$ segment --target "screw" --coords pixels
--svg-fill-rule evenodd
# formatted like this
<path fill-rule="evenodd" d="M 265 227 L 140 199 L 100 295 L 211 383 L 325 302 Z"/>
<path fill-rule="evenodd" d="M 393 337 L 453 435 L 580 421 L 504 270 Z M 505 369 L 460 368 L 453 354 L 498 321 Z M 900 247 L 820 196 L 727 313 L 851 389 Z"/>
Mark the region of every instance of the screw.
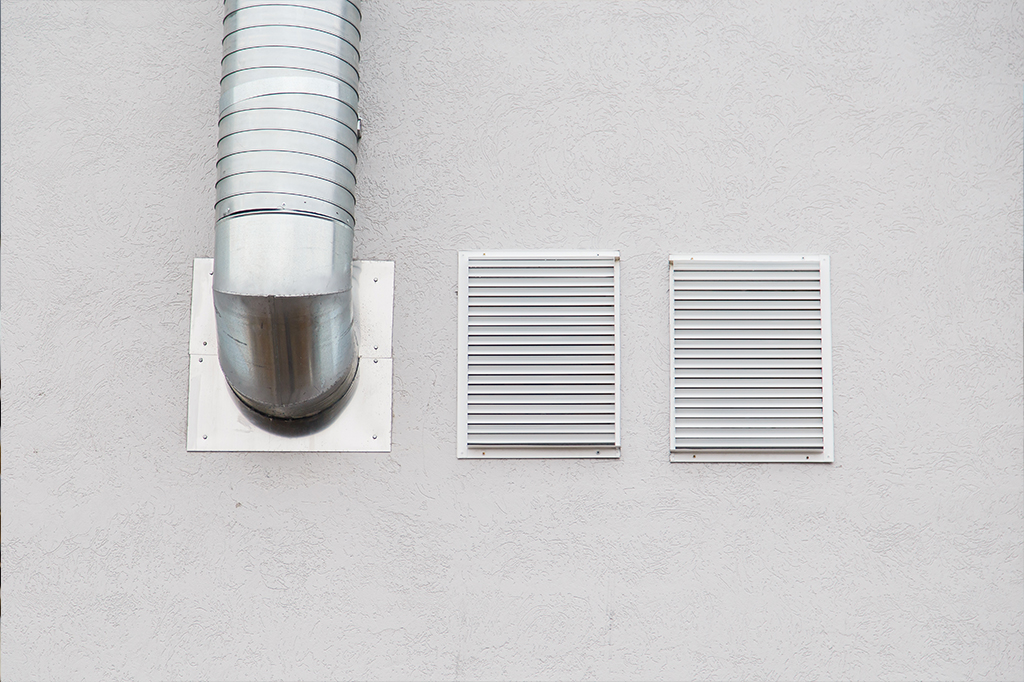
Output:
<path fill-rule="evenodd" d="M 373 435 L 372 436 L 373 439 L 377 439 L 377 435 L 375 434 Z"/>
<path fill-rule="evenodd" d="M 199 358 L 199 362 L 201 363 L 203 362 L 203 358 Z"/>
<path fill-rule="evenodd" d="M 376 345 L 373 346 L 374 350 L 377 350 L 378 348 L 378 346 Z"/>
<path fill-rule="evenodd" d="M 376 359 L 373 360 L 374 364 L 377 364 L 378 362 L 378 360 Z"/>
<path fill-rule="evenodd" d="M 203 344 L 203 346 L 207 346 L 208 345 L 206 341 L 204 341 Z"/>
<path fill-rule="evenodd" d="M 376 277 L 374 277 L 373 280 L 374 282 L 378 282 L 378 278 Z"/>
<path fill-rule="evenodd" d="M 203 437 L 204 440 L 208 438 L 208 436 L 204 434 Z"/>

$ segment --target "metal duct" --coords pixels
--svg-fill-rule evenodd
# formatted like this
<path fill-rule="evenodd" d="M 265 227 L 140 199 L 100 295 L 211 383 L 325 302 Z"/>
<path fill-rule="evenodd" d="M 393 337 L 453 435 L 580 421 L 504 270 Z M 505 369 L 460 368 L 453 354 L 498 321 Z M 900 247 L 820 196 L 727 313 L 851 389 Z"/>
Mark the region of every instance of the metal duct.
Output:
<path fill-rule="evenodd" d="M 353 325 L 351 270 L 354 219 L 360 13 L 357 0 L 225 0 L 225 10 L 217 171 L 215 276 L 213 285 L 220 363 L 229 385 L 243 402 L 263 415 L 295 419 L 317 414 L 341 399 L 354 378 L 358 361 Z"/>

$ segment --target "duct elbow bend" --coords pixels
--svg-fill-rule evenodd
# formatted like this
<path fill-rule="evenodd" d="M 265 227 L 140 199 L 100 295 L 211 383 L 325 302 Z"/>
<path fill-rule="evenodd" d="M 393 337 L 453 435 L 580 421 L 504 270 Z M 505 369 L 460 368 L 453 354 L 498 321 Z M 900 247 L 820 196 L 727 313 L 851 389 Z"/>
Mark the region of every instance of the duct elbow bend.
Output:
<path fill-rule="evenodd" d="M 358 356 L 353 319 L 351 266 L 352 260 L 352 228 L 344 223 L 315 216 L 278 212 L 264 212 L 228 216 L 217 222 L 214 291 L 219 360 L 228 384 L 242 402 L 260 414 L 279 419 L 300 419 L 320 414 L 343 398 L 355 378 Z"/>
<path fill-rule="evenodd" d="M 224 0 L 224 27 L 215 212 L 217 216 L 214 291 L 219 359 L 228 383 L 240 400 L 258 413 L 275 418 L 300 419 L 324 412 L 343 397 L 354 379 L 358 360 L 353 324 L 351 265 L 358 135 L 358 74 L 361 14 L 358 0 L 255 2 L 251 0 Z"/>

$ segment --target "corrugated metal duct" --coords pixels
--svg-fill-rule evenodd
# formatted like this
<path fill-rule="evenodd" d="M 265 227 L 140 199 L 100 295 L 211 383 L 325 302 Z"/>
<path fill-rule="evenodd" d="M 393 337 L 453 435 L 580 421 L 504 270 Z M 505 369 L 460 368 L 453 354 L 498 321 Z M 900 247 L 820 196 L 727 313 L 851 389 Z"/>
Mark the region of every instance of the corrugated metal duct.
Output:
<path fill-rule="evenodd" d="M 360 11 L 356 0 L 225 0 L 225 8 L 217 173 L 215 274 L 213 283 L 220 362 L 229 385 L 244 403 L 266 416 L 295 419 L 314 415 L 333 405 L 345 394 L 356 373 L 358 357 L 353 325 L 351 274 L 356 156 Z"/>

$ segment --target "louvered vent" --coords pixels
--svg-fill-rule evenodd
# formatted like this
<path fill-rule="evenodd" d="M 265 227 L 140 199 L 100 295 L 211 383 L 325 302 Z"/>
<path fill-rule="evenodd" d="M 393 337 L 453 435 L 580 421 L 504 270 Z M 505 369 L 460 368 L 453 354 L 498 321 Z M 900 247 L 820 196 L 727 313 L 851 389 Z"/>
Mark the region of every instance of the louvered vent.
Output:
<path fill-rule="evenodd" d="M 460 256 L 459 319 L 459 359 L 460 457 L 617 457 L 619 441 L 618 304 L 618 253 L 462 252 Z"/>
<path fill-rule="evenodd" d="M 674 461 L 832 461 L 831 369 L 828 258 L 815 256 L 674 256 L 671 263 L 672 321 L 672 448 Z"/>

